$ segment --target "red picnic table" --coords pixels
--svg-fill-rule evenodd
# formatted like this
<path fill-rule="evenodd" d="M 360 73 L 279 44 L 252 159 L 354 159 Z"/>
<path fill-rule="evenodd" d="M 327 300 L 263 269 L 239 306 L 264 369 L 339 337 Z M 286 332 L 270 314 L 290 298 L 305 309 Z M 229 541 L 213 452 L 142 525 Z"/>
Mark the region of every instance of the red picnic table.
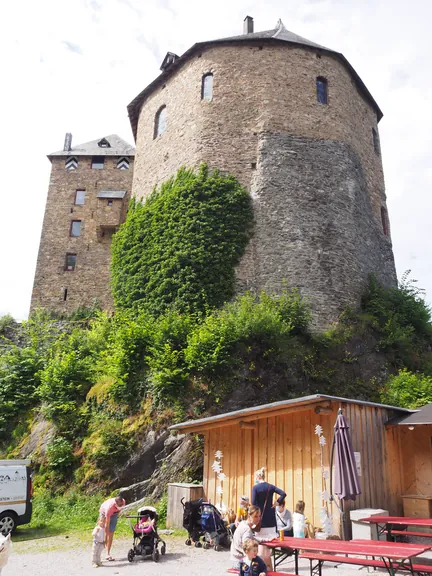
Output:
<path fill-rule="evenodd" d="M 298 560 L 300 549 L 319 554 L 302 554 L 302 557 L 309 559 L 311 563 L 311 575 L 321 575 L 322 564 L 326 561 L 336 561 L 340 563 L 352 563 L 349 558 L 334 556 L 338 554 L 347 556 L 352 555 L 373 557 L 373 561 L 357 558 L 354 563 L 367 566 L 372 563 L 379 564 L 374 558 L 380 558 L 379 563 L 388 570 L 390 576 L 394 576 L 398 570 L 405 570 L 413 574 L 415 573 L 411 559 L 420 555 L 431 548 L 431 546 L 412 544 L 393 543 L 367 540 L 344 541 L 340 540 L 324 540 L 287 537 L 282 540 L 262 543 L 273 550 L 274 569 L 289 556 L 294 555 L 295 563 L 295 574 L 298 574 Z M 316 565 L 312 566 L 312 561 L 317 561 Z"/>
<path fill-rule="evenodd" d="M 393 516 L 370 516 L 372 517 L 367 517 L 360 520 L 362 522 L 367 522 L 377 525 L 378 535 L 385 533 L 388 541 L 392 541 L 392 534 L 425 537 L 432 537 L 432 533 L 413 531 L 408 531 L 405 529 L 409 526 L 427 527 L 432 528 L 432 518 L 399 517 Z M 393 530 L 392 526 L 398 526 L 403 527 L 403 529 L 397 530 Z"/>

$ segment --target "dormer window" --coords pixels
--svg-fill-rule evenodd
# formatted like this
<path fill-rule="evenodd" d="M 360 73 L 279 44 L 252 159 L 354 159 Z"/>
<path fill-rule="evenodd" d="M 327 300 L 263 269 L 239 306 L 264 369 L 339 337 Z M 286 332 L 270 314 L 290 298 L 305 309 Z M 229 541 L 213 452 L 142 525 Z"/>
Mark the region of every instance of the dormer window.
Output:
<path fill-rule="evenodd" d="M 206 73 L 202 78 L 202 80 L 201 99 L 210 101 L 212 100 L 213 92 L 213 74 L 211 73 Z"/>
<path fill-rule="evenodd" d="M 77 169 L 78 165 L 78 161 L 77 157 L 73 156 L 69 156 L 71 157 L 67 157 L 65 164 L 65 169 L 68 170 L 73 170 Z"/>
<path fill-rule="evenodd" d="M 94 169 L 103 169 L 104 167 L 104 157 L 102 156 L 94 156 L 93 158 L 92 156 L 92 161 L 91 168 Z"/>
<path fill-rule="evenodd" d="M 166 131 L 167 125 L 167 110 L 164 104 L 158 111 L 155 116 L 154 135 L 154 139 L 162 135 Z"/>
<path fill-rule="evenodd" d="M 322 77 L 317 77 L 316 80 L 317 99 L 318 103 L 323 104 L 328 104 L 328 83 L 326 78 Z"/>
<path fill-rule="evenodd" d="M 98 146 L 102 148 L 110 148 L 111 146 L 109 142 L 104 138 L 98 142 Z"/>
<path fill-rule="evenodd" d="M 128 170 L 129 168 L 130 162 L 128 158 L 126 157 L 120 157 L 118 161 L 116 167 L 121 170 Z"/>
<path fill-rule="evenodd" d="M 169 52 L 168 51 L 160 67 L 160 70 L 164 71 L 170 67 L 179 57 L 177 54 Z"/>

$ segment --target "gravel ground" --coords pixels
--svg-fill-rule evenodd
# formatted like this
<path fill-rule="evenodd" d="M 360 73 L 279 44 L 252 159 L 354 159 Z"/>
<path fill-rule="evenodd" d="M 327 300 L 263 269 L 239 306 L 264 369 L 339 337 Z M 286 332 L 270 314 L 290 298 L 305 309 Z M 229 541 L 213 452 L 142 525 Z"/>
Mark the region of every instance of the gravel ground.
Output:
<path fill-rule="evenodd" d="M 164 536 L 167 543 L 167 554 L 156 564 L 149 557 L 129 563 L 126 556 L 131 544 L 131 539 L 120 538 L 114 540 L 113 552 L 116 562 L 105 562 L 100 568 L 91 568 L 91 542 L 75 537 L 56 536 L 54 537 L 15 543 L 8 565 L 3 569 L 2 576 L 88 576 L 96 574 L 103 576 L 117 575 L 122 576 L 141 576 L 147 572 L 153 576 L 223 576 L 230 565 L 230 551 L 220 551 L 197 549 L 185 546 L 184 540 L 177 537 Z M 345 565 L 337 568 L 328 565 L 323 567 L 323 576 L 359 576 L 359 568 Z M 279 567 L 278 571 L 293 574 L 295 568 L 291 559 Z M 309 565 L 307 561 L 300 560 L 300 576 L 309 576 Z M 386 572 L 380 570 L 371 572 L 375 576 L 385 576 Z M 367 570 L 362 568 L 361 575 L 366 576 Z"/>

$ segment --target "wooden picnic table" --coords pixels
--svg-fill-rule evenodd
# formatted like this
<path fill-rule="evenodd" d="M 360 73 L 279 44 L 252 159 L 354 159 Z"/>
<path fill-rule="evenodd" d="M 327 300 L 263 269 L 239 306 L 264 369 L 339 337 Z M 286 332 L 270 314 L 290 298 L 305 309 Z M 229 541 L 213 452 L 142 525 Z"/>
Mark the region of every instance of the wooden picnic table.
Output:
<path fill-rule="evenodd" d="M 285 537 L 284 540 L 277 540 L 261 543 L 273 550 L 274 570 L 289 556 L 294 555 L 295 565 L 295 574 L 298 574 L 298 560 L 300 549 L 312 552 L 361 556 L 368 556 L 381 559 L 391 576 L 401 569 L 408 570 L 413 575 L 412 558 L 424 553 L 432 547 L 423 545 L 394 543 L 366 540 L 345 541 L 339 540 L 324 540 L 301 538 Z M 319 562 L 319 575 L 321 572 L 322 562 Z"/>
<path fill-rule="evenodd" d="M 392 533 L 400 535 L 405 533 L 409 536 L 432 537 L 432 533 L 427 533 L 407 531 L 406 527 L 413 526 L 426 527 L 432 528 L 432 518 L 401 517 L 391 516 L 370 516 L 372 517 L 367 517 L 360 520 L 362 522 L 368 522 L 371 524 L 377 524 L 378 536 L 385 533 L 388 541 L 392 541 Z M 401 526 L 405 527 L 403 530 L 393 530 L 392 526 Z"/>

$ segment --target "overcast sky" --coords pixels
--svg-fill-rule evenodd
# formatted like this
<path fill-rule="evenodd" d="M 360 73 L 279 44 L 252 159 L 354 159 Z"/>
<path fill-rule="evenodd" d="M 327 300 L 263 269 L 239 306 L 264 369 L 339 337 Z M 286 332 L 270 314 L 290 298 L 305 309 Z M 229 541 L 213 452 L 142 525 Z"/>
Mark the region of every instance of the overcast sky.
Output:
<path fill-rule="evenodd" d="M 241 33 L 245 15 L 254 16 L 256 31 L 272 29 L 280 17 L 287 29 L 344 54 L 359 74 L 384 112 L 384 118 L 379 124 L 394 252 L 399 277 L 408 267 L 432 302 L 432 280 L 430 226 L 432 203 L 431 123 L 432 85 L 430 44 L 431 0 L 268 0 L 258 2 L 243 0 L 90 0 L 24 0 L 3 3 L 0 27 L 2 70 L 0 119 L 1 185 L 0 270 L 0 315 L 8 312 L 18 319 L 27 318 L 51 166 L 45 154 L 62 149 L 65 132 L 72 132 L 74 145 L 114 133 L 134 143 L 125 107 L 159 72 L 159 66 L 166 52 L 171 51 L 180 55 L 195 42 Z"/>

